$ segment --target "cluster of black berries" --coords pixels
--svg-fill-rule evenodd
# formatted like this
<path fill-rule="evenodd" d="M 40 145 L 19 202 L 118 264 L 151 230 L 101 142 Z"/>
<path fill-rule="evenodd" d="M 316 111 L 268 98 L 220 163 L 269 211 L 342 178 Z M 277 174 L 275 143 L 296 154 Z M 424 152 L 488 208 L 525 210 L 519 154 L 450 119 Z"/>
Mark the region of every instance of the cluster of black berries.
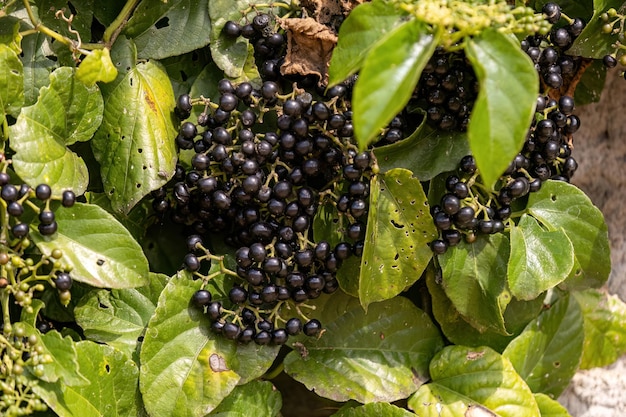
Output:
<path fill-rule="evenodd" d="M 469 121 L 469 116 L 478 92 L 478 83 L 472 67 L 462 52 L 446 52 L 442 49 L 437 49 L 423 70 L 413 98 L 409 103 L 408 107 L 419 107 L 425 111 L 427 121 L 431 126 L 444 131 L 451 130 L 466 131 Z"/>
<path fill-rule="evenodd" d="M 448 247 L 457 245 L 464 235 L 467 242 L 474 241 L 477 233 L 490 234 L 504 231 L 512 211 L 510 206 L 514 201 L 540 189 L 543 182 L 549 179 L 569 182 L 579 165 L 571 155 L 572 136 L 580 126 L 580 119 L 572 114 L 574 107 L 574 101 L 572 97 L 562 95 L 558 101 L 540 95 L 537 100 L 536 117 L 530 129 L 522 151 L 516 156 L 502 176 L 498 184 L 498 192 L 494 195 L 487 193 L 480 187 L 473 187 L 478 175 L 475 160 L 470 154 L 460 161 L 459 175 L 449 175 L 446 180 L 447 193 L 442 196 L 440 203 L 432 208 L 433 219 L 440 232 L 440 238 L 431 243 L 432 250 L 438 254 L 444 253 Z"/>
<path fill-rule="evenodd" d="M 543 84 L 551 88 L 557 89 L 561 88 L 566 80 L 573 78 L 580 67 L 582 61 L 581 57 L 568 55 L 564 53 L 569 49 L 585 27 L 585 22 L 579 18 L 567 19 L 571 22 L 565 26 L 558 26 L 557 24 L 563 16 L 560 6 L 554 3 L 546 3 L 542 10 L 548 22 L 556 24 L 547 36 L 537 35 L 529 36 L 521 42 L 521 47 L 534 62 Z"/>
<path fill-rule="evenodd" d="M 370 156 L 369 152 L 358 152 L 353 140 L 352 114 L 349 108 L 349 86 L 339 85 L 324 91 L 305 91 L 298 86 L 304 81 L 281 77 L 278 63 L 274 71 L 261 71 L 263 82 L 258 89 L 248 82 L 233 84 L 225 79 L 218 83 L 219 97 L 214 102 L 191 99 L 187 94 L 178 98 L 176 113 L 183 119 L 190 116 L 194 103 L 206 108 L 196 122 L 183 121 L 176 140 L 179 149 L 193 149 L 188 170 L 179 165 L 171 184 L 153 193 L 153 209 L 162 218 L 167 215 L 176 223 L 183 225 L 187 236 L 189 253 L 184 258 L 184 268 L 198 276 L 211 258 L 204 245 L 217 233 L 236 250 L 236 283 L 228 292 L 229 309 L 203 289 L 194 296 L 193 303 L 202 308 L 211 320 L 213 329 L 228 338 L 244 342 L 284 344 L 289 336 L 302 332 L 307 335 L 318 335 L 322 324 L 302 313 L 306 301 L 338 290 L 336 274 L 344 259 L 362 253 L 369 192 Z M 284 50 L 275 33 L 269 29 L 269 15 L 258 14 L 250 25 L 240 26 L 233 22 L 227 23 L 223 32 L 229 36 L 242 35 L 252 40 L 261 68 L 269 68 L 267 62 Z M 321 204 L 332 204 L 346 220 L 345 240 L 332 245 L 326 241 L 313 241 L 312 230 L 313 220 Z M 285 311 L 295 312 L 299 316 L 284 320 Z"/>

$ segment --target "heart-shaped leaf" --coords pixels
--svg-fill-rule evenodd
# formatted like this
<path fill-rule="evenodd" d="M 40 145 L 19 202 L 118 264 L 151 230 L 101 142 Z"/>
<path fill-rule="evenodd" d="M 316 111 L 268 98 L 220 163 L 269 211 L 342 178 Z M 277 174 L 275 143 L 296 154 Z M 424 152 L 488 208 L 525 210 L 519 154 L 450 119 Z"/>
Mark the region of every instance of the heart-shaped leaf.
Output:
<path fill-rule="evenodd" d="M 576 301 L 567 296 L 555 303 L 541 313 L 537 319 L 529 323 L 525 330 L 509 344 L 503 353 L 512 363 L 515 368 L 524 379 L 533 392 L 541 392 L 557 398 L 566 387 L 576 371 L 582 354 L 584 335 L 582 314 Z"/>
<path fill-rule="evenodd" d="M 325 331 L 318 339 L 302 339 L 298 349 L 288 354 L 284 361 L 286 373 L 320 395 L 336 401 L 346 401 L 352 399 L 364 403 L 376 401 L 394 401 L 406 397 L 415 391 L 428 377 L 426 370 L 431 357 L 443 346 L 441 336 L 429 317 L 407 299 L 402 297 L 371 304 L 366 314 L 357 299 L 339 292 L 315 300 L 316 310 L 311 314 L 320 320 Z"/>
<path fill-rule="evenodd" d="M 471 348 L 456 345 L 447 347 L 437 354 L 430 364 L 431 382 L 422 386 L 409 400 L 408 405 L 419 417 L 461 416 L 540 417 L 539 409 L 532 393 L 522 378 L 515 370 L 509 360 L 487 347 Z"/>
<path fill-rule="evenodd" d="M 547 231 L 543 229 L 533 217 L 524 214 L 517 225 L 511 228 L 510 236 L 511 242 L 511 249 L 508 267 L 508 280 L 511 294 L 520 300 L 532 300 L 545 291 L 557 285 L 568 277 L 574 265 L 574 248 L 566 233 L 562 230 Z"/>
<path fill-rule="evenodd" d="M 54 184 L 53 193 L 58 196 L 65 189 L 71 189 L 77 194 L 82 194 L 86 189 L 89 177 L 84 161 L 67 147 L 76 142 L 89 140 L 102 121 L 103 99 L 97 86 L 87 87 L 76 79 L 74 70 L 68 67 L 62 67 L 50 74 L 50 86 L 42 88 L 36 104 L 22 109 L 15 125 L 10 128 L 11 140 L 10 145 L 16 152 L 13 158 L 13 167 L 18 175 L 32 187 L 41 183 Z"/>

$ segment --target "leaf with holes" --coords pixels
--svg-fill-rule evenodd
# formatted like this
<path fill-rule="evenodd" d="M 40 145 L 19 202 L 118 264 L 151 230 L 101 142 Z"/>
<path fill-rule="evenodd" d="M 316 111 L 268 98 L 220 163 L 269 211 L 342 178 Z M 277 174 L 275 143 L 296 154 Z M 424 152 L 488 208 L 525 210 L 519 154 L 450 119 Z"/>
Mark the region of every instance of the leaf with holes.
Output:
<path fill-rule="evenodd" d="M 626 353 L 626 304 L 615 295 L 609 295 L 605 292 L 591 289 L 579 292 L 573 292 L 574 297 L 580 305 L 584 319 L 584 334 L 583 354 L 580 369 L 587 369 L 606 366 L 613 363 L 619 358 Z"/>
<path fill-rule="evenodd" d="M 409 408 L 421 417 L 457 416 L 540 417 L 539 409 L 531 391 L 522 378 L 515 370 L 508 359 L 487 347 L 473 348 L 462 346 L 448 346 L 438 353 L 431 362 L 430 367 L 431 382 L 422 386 L 408 401 Z"/>
<path fill-rule="evenodd" d="M 145 195 L 165 184 L 174 173 L 177 157 L 174 139 L 176 135 L 173 111 L 175 104 L 172 87 L 167 74 L 160 64 L 150 61 L 136 64 L 135 48 L 131 43 L 118 40 L 111 54 L 119 73 L 117 79 L 113 82 L 102 86 L 105 103 L 103 121 L 92 142 L 92 148 L 100 167 L 104 189 L 111 201 L 112 207 L 118 213 L 127 214 Z"/>
<path fill-rule="evenodd" d="M 138 415 L 137 405 L 135 401 L 135 394 L 139 372 L 136 364 L 121 352 L 109 346 L 95 343 L 90 341 L 82 341 L 75 344 L 81 373 L 89 380 L 90 384 L 76 387 L 69 386 L 61 381 L 55 383 L 41 382 L 33 387 L 33 391 L 42 398 L 51 409 L 60 417 L 72 417 L 76 416 L 87 417 L 117 416 L 122 417 L 134 417 Z"/>
<path fill-rule="evenodd" d="M 50 257 L 54 248 L 63 250 L 63 261 L 72 268 L 71 274 L 76 281 L 83 282 L 96 287 L 119 288 L 129 288 L 142 286 L 148 283 L 149 270 L 147 261 L 140 246 L 126 229 L 110 214 L 98 206 L 89 204 L 77 203 L 72 208 L 59 208 L 55 213 L 59 231 L 52 237 L 40 235 L 35 225 L 31 225 L 31 237 L 41 252 Z"/>
<path fill-rule="evenodd" d="M 525 141 L 533 117 L 539 83 L 538 77 L 532 61 L 520 48 L 517 40 L 494 29 L 486 29 L 478 35 L 467 40 L 466 52 L 479 81 L 480 90 L 474 105 L 468 129 L 469 143 L 485 185 L 492 187 L 521 149 Z"/>
<path fill-rule="evenodd" d="M 534 217 L 550 230 L 563 230 L 573 245 L 576 263 L 571 275 L 561 285 L 569 289 L 585 289 L 589 287 L 598 287 L 605 283 L 611 270 L 610 250 L 608 235 L 608 229 L 601 211 L 595 207 L 587 195 L 575 186 L 561 181 L 546 181 L 538 192 L 531 194 L 528 201 L 527 210 L 530 215 Z"/>
<path fill-rule="evenodd" d="M 610 8 L 620 10 L 624 5 L 624 0 L 593 0 L 593 7 L 594 14 L 587 22 L 587 24 L 581 33 L 574 41 L 572 45 L 568 50 L 568 54 L 590 58 L 598 59 L 602 59 L 605 55 L 615 53 L 615 45 L 620 39 L 619 37 L 623 30 L 619 30 L 619 23 L 614 24 L 615 31 L 608 34 L 604 33 L 603 27 L 606 22 L 602 20 L 600 16 Z"/>
<path fill-rule="evenodd" d="M 329 296 L 325 295 L 308 303 L 316 306 L 309 316 L 319 319 L 325 329 L 321 338 L 299 338 L 299 348 L 288 354 L 284 361 L 285 372 L 321 396 L 337 401 L 355 400 L 364 403 L 379 401 L 393 401 L 406 398 L 428 379 L 427 368 L 431 358 L 443 345 L 440 333 L 427 314 L 419 309 L 408 299 L 400 296 L 370 305 L 366 313 L 356 299 L 339 291 Z"/>
<path fill-rule="evenodd" d="M 474 243 L 467 243 L 463 241 L 457 246 L 438 257 L 442 268 L 443 278 L 443 287 L 446 294 L 463 318 L 480 331 L 492 330 L 503 335 L 509 335 L 504 323 L 503 312 L 511 299 L 511 295 L 507 287 L 506 274 L 509 252 L 509 240 L 503 233 L 485 236 L 479 236 Z"/>
<path fill-rule="evenodd" d="M 212 23 L 208 13 L 208 0 L 168 0 L 170 1 L 140 2 L 124 29 L 124 34 L 133 39 L 137 46 L 138 56 L 142 58 L 159 59 L 178 55 L 201 48 L 209 44 L 210 40 L 209 34 Z"/>
<path fill-rule="evenodd" d="M 372 178 L 370 189 L 370 201 L 366 232 L 365 245 L 362 257 L 358 293 L 361 304 L 365 307 L 372 302 L 392 298 L 416 282 L 432 258 L 432 252 L 428 243 L 437 238 L 437 231 L 430 214 L 426 196 L 418 179 L 413 177 L 411 171 L 400 168 L 396 168 Z"/>
<path fill-rule="evenodd" d="M 155 309 L 159 294 L 165 286 L 167 280 L 167 276 L 151 273 L 149 285 L 131 289 L 93 290 L 81 299 L 74 311 L 77 323 L 83 330 L 85 336 L 91 340 L 101 343 L 105 343 L 116 348 L 132 359 L 138 344 L 138 339 L 143 333 Z"/>
<path fill-rule="evenodd" d="M 36 104 L 22 109 L 15 125 L 10 128 L 11 140 L 10 145 L 15 151 L 13 158 L 13 167 L 18 175 L 31 186 L 45 183 L 54 185 L 53 193 L 58 196 L 66 189 L 71 189 L 77 194 L 82 194 L 86 189 L 88 181 L 87 167 L 82 159 L 67 147 L 77 142 L 89 140 L 100 125 L 103 115 L 103 99 L 97 86 L 87 87 L 76 79 L 74 69 L 63 67 L 50 74 L 50 85 L 41 89 L 39 97 Z"/>
<path fill-rule="evenodd" d="M 154 314 L 149 322 L 140 353 L 141 366 L 140 387 L 146 409 L 152 417 L 201 417 L 210 412 L 233 391 L 237 384 L 257 378 L 267 370 L 278 353 L 278 347 L 241 345 L 235 344 L 221 336 L 208 332 L 210 323 L 206 315 L 190 304 L 191 296 L 202 287 L 202 280 L 192 280 L 189 273 L 181 273 L 170 280 L 161 294 Z M 208 288 L 213 294 L 216 301 L 223 300 L 227 295 L 225 276 L 212 278 Z"/>
<path fill-rule="evenodd" d="M 562 298 L 541 313 L 537 319 L 528 324 L 524 331 L 509 344 L 503 353 L 512 363 L 515 368 L 524 379 L 532 391 L 544 393 L 557 398 L 567 386 L 575 373 L 578 367 L 582 353 L 584 336 L 582 315 L 579 305 L 573 298 L 567 296 Z"/>
<path fill-rule="evenodd" d="M 557 285 L 568 277 L 574 265 L 574 248 L 566 233 L 562 230 L 547 231 L 543 229 L 533 217 L 523 214 L 516 226 L 511 227 L 510 237 L 511 241 L 510 255 L 507 274 L 511 294 L 520 300 L 533 300 L 545 291 Z"/>

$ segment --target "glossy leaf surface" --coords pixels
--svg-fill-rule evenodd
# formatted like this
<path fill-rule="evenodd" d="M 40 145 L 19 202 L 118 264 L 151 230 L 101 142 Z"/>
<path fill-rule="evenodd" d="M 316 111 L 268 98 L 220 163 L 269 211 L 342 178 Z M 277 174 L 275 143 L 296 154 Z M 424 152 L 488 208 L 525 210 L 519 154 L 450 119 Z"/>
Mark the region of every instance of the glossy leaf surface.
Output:
<path fill-rule="evenodd" d="M 430 364 L 431 382 L 422 386 L 409 400 L 409 408 L 421 417 L 491 416 L 508 417 L 540 417 L 539 409 L 532 393 L 522 378 L 507 359 L 488 347 L 472 348 L 457 345 L 447 347 L 437 354 Z"/>
<path fill-rule="evenodd" d="M 353 9 L 344 22 L 340 26 L 337 46 L 334 48 L 329 70 L 329 86 L 335 85 L 343 81 L 361 68 L 365 59 L 375 44 L 401 22 L 398 9 L 393 5 L 381 0 L 375 0 L 368 3 L 364 3 Z"/>
<path fill-rule="evenodd" d="M 353 98 L 354 122 L 354 131 L 360 148 L 364 148 L 368 145 L 379 135 L 381 130 L 399 113 L 409 100 L 417 83 L 422 70 L 430 58 L 437 44 L 438 39 L 433 35 L 428 33 L 426 26 L 416 20 L 409 20 L 388 33 L 382 40 L 374 45 L 365 59 L 357 81 L 354 88 Z"/>
<path fill-rule="evenodd" d="M 72 266 L 72 276 L 76 281 L 83 282 L 96 287 L 117 288 L 129 288 L 142 286 L 148 283 L 149 272 L 148 263 L 139 245 L 128 231 L 110 214 L 96 205 L 77 203 L 72 208 L 61 208 L 55 213 L 59 231 L 52 237 L 42 236 L 32 225 L 31 236 L 39 249 L 45 254 L 49 256 L 56 247 L 63 251 L 64 261 Z"/>
<path fill-rule="evenodd" d="M 369 417 L 373 416 L 382 417 L 409 417 L 414 416 L 414 414 L 391 404 L 385 403 L 371 403 L 352 408 L 346 408 L 341 410 L 332 416 L 339 417 Z"/>
<path fill-rule="evenodd" d="M 479 81 L 480 90 L 472 111 L 472 115 L 468 128 L 468 135 L 470 147 L 475 157 L 483 182 L 491 188 L 523 146 L 533 116 L 539 81 L 533 62 L 519 47 L 516 41 L 496 30 L 487 29 L 468 41 L 465 50 Z"/>
<path fill-rule="evenodd" d="M 262 381 L 258 380 L 236 387 L 220 404 L 210 415 L 213 417 L 238 417 L 259 416 L 274 417 L 280 414 L 282 403 L 281 395 L 269 381 Z"/>
<path fill-rule="evenodd" d="M 0 43 L 0 122 L 4 121 L 5 114 L 9 114 L 15 117 L 19 114 L 21 108 L 24 101 L 24 93 L 23 66 L 16 52 L 7 45 Z"/>
<path fill-rule="evenodd" d="M 541 413 L 541 417 L 571 417 L 566 408 L 562 406 L 559 402 L 545 394 L 537 393 L 533 395 L 539 407 Z"/>
<path fill-rule="evenodd" d="M 573 185 L 563 182 L 547 181 L 538 192 L 531 194 L 528 203 L 528 212 L 550 230 L 563 230 L 573 245 L 576 261 L 573 273 L 563 284 L 571 289 L 601 286 L 607 279 L 611 269 L 610 251 L 608 236 L 608 229 L 601 212 L 582 191 Z"/>

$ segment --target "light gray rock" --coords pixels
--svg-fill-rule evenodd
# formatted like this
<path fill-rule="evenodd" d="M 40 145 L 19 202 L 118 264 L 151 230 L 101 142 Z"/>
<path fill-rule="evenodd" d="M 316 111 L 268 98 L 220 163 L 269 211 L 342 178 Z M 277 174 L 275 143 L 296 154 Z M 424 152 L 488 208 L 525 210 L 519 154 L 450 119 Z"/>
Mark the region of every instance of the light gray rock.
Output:
<path fill-rule="evenodd" d="M 573 155 L 580 165 L 572 182 L 581 188 L 604 214 L 608 225 L 611 248 L 612 271 L 608 283 L 609 292 L 618 295 L 622 301 L 626 301 L 626 150 L 626 80 L 619 76 L 620 71 L 616 69 L 610 72 L 599 103 L 580 107 L 576 111 L 581 120 L 581 129 L 575 134 Z M 616 363 L 606 368 L 598 368 L 577 373 L 570 385 L 559 400 L 570 412 L 573 417 L 626 417 L 626 355 Z"/>

